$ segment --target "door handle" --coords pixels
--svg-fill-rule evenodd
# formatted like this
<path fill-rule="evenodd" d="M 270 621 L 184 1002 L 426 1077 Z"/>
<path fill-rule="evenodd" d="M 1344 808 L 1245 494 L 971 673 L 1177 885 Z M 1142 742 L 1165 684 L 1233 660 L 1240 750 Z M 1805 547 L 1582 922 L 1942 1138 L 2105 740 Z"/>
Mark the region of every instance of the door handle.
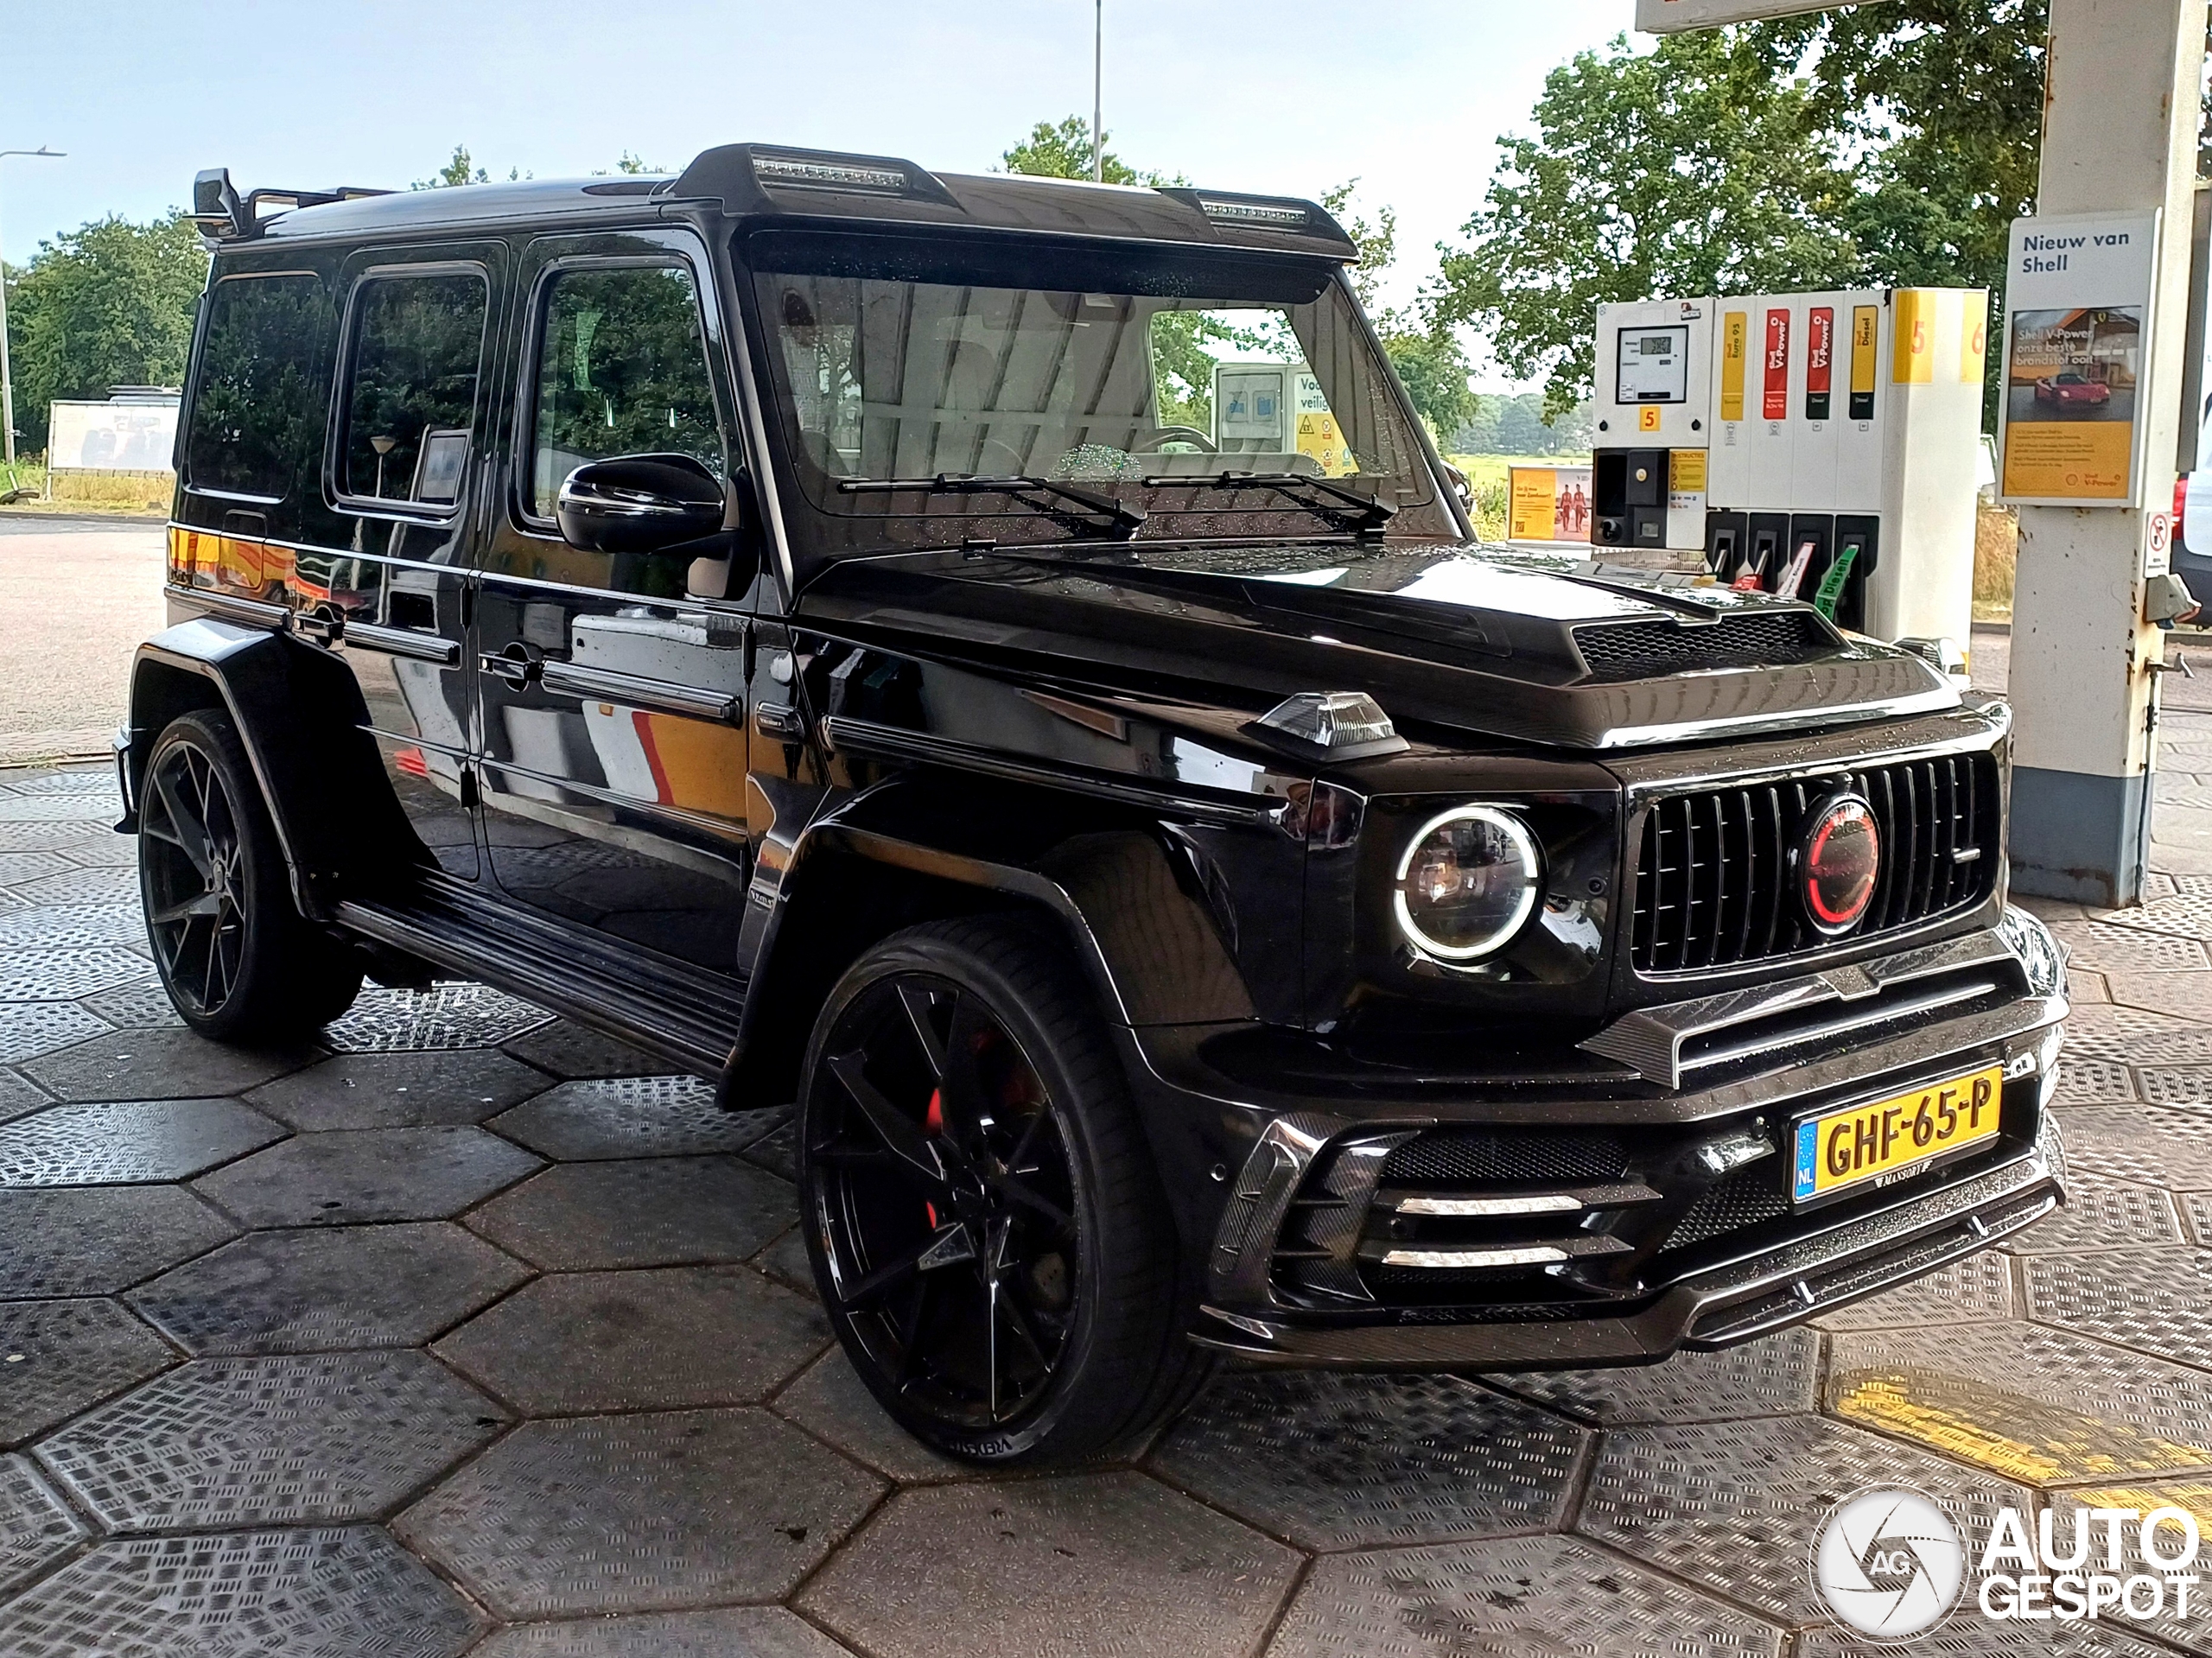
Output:
<path fill-rule="evenodd" d="M 542 656 L 536 648 L 520 641 L 512 641 L 497 654 L 480 653 L 479 660 L 480 669 L 499 677 L 512 689 L 521 691 L 542 677 L 544 664 Z"/>
<path fill-rule="evenodd" d="M 445 668 L 458 667 L 462 658 L 460 641 L 419 631 L 353 621 L 344 624 L 334 640 L 349 649 L 363 649 L 434 664 Z"/>
<path fill-rule="evenodd" d="M 798 741 L 804 735 L 804 721 L 793 706 L 785 702 L 763 701 L 755 705 L 755 722 L 757 729 L 766 737 L 788 741 Z"/>

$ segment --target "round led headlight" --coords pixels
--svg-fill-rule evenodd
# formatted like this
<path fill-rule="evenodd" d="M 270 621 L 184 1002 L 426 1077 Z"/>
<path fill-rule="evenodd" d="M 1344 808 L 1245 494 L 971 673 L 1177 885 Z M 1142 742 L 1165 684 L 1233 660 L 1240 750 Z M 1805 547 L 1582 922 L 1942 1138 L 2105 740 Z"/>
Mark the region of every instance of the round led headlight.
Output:
<path fill-rule="evenodd" d="M 1541 859 L 1532 835 L 1515 817 L 1497 808 L 1471 805 L 1455 808 L 1432 819 L 1412 838 L 1396 868 L 1394 908 L 1398 925 L 1421 951 L 1450 963 L 1471 961 L 1497 951 L 1518 932 L 1535 906 L 1541 880 Z"/>

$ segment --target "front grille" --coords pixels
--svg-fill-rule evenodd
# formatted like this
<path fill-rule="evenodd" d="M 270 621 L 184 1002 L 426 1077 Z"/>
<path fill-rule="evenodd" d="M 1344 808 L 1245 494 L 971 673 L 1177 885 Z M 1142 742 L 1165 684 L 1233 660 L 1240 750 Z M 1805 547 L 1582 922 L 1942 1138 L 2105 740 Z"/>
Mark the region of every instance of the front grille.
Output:
<path fill-rule="evenodd" d="M 1541 1182 L 1560 1185 L 1615 1180 L 1620 1177 L 1628 1159 L 1627 1149 L 1617 1136 L 1599 1131 L 1564 1130 L 1540 1133 L 1491 1129 L 1450 1128 L 1425 1131 L 1391 1151 L 1380 1178 L 1387 1185 L 1421 1186 L 1491 1182 Z"/>
<path fill-rule="evenodd" d="M 1731 1172 L 1701 1193 L 1673 1230 L 1665 1247 L 1669 1249 L 1684 1248 L 1789 1213 L 1789 1203 L 1784 1187 L 1785 1159 L 1772 1156 Z"/>
<path fill-rule="evenodd" d="M 1883 853 L 1876 891 L 1853 939 L 1877 936 L 1974 905 L 1987 897 L 1998 863 L 2000 821 L 1997 761 L 1986 752 L 1920 759 L 1828 778 L 1719 789 L 1659 799 L 1645 813 L 1636 869 L 1631 960 L 1643 974 L 1708 969 L 1784 956 L 1834 943 L 1814 930 L 1799 910 L 1789 868 L 1808 816 L 1840 787 L 1855 788 L 1872 804 Z"/>
<path fill-rule="evenodd" d="M 1573 637 L 1592 682 L 1616 683 L 1658 677 L 1686 670 L 1743 668 L 1801 663 L 1832 654 L 1841 645 L 1839 637 L 1816 613 L 1807 609 L 1729 616 L 1713 623 L 1685 625 L 1670 619 L 1595 625 L 1575 627 Z"/>

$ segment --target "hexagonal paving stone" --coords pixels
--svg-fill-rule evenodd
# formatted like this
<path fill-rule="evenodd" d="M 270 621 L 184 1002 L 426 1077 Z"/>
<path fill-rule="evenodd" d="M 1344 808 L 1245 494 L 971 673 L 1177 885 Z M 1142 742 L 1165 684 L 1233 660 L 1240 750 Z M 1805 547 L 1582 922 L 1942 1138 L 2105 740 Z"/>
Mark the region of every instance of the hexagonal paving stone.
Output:
<path fill-rule="evenodd" d="M 831 1340 L 828 1324 L 817 1307 L 744 1267 L 704 1267 L 613 1273 L 566 1274 L 539 1279 L 437 1343 L 435 1352 L 530 1415 L 758 1403 L 791 1377 Z"/>
<path fill-rule="evenodd" d="M 2066 1181 L 2067 1203 L 2040 1223 L 2003 1241 L 1999 1247 L 2009 1254 L 2020 1255 L 2075 1253 L 2138 1244 L 2177 1243 L 2183 1241 L 2171 1197 L 2164 1191 L 2084 1172 L 2073 1172 Z"/>
<path fill-rule="evenodd" d="M 803 1230 L 795 1226 L 753 1258 L 753 1265 L 810 1299 L 820 1299 Z"/>
<path fill-rule="evenodd" d="M 3 1591 L 60 1556 L 89 1531 L 39 1476 L 29 1461 L 19 1456 L 0 1457 L 0 1591 Z M 0 1650 L 5 1650 L 9 1622 L 4 1608 L 0 1608 Z"/>
<path fill-rule="evenodd" d="M 238 1229 L 195 1196 L 174 1185 L 0 1191 L 0 1298 L 71 1297 L 118 1292 L 238 1236 Z"/>
<path fill-rule="evenodd" d="M 1825 1402 L 1838 1415 L 2036 1486 L 2101 1477 L 2148 1477 L 2212 1466 L 2212 1377 L 2054 1330 L 2018 1323 L 1847 1334 L 1834 1338 Z"/>
<path fill-rule="evenodd" d="M 253 1089 L 247 1096 L 250 1103 L 302 1131 L 349 1130 L 479 1123 L 550 1086 L 550 1078 L 497 1051 L 343 1054 Z"/>
<path fill-rule="evenodd" d="M 0 937 L 0 1001 L 69 1001 L 142 978 L 147 970 L 147 958 L 121 946 L 127 939 L 84 937 L 81 929 L 55 927 L 52 943 L 38 948 L 22 948 Z M 49 913 L 43 912 L 17 912 L 0 918 L 0 935 L 25 917 Z"/>
<path fill-rule="evenodd" d="M 2055 1552 L 2069 1555 L 2076 1546 L 2083 1510 L 2099 1507 L 2136 1510 L 2141 1515 L 2160 1507 L 2177 1507 L 2193 1516 L 2201 1537 L 2212 1536 L 2212 1484 L 2199 1480 L 2171 1483 L 2131 1483 L 2096 1489 L 2079 1489 L 2052 1494 L 2050 1503 Z M 2203 1602 L 2205 1560 L 2201 1551 L 2190 1572 L 2200 1579 L 2190 1598 L 2189 1618 L 2176 1617 L 2171 1592 L 2164 1617 L 2128 1621 L 2107 1613 L 2107 1622 L 2129 1630 L 2162 1636 L 2192 1654 L 2212 1650 L 2212 1631 L 2208 1631 Z M 2156 1573 L 2157 1568 L 2145 1561 L 2140 1547 L 2140 1526 L 2124 1523 L 2115 1528 L 2120 1549 L 2118 1570 L 2121 1574 Z M 2102 1521 L 2089 1521 L 2092 1568 L 2104 1566 L 2107 1530 Z M 2158 1540 L 2161 1550 L 2171 1554 L 2184 1545 L 2181 1528 L 2170 1521 L 2162 1521 Z M 2139 1648 L 2113 1648 L 2114 1654 L 2134 1658 Z"/>
<path fill-rule="evenodd" d="M 35 839 L 42 848 L 54 850 L 81 867 L 136 867 L 137 858 L 136 836 L 115 834 L 111 829 L 91 829 L 64 836 L 60 825 L 41 836 L 36 832 L 41 826 L 24 825 L 0 826 L 0 829 L 11 827 L 27 831 L 26 844 Z"/>
<path fill-rule="evenodd" d="M 63 872 L 79 867 L 59 853 L 49 849 L 0 851 L 0 885 L 13 886 L 46 875 Z"/>
<path fill-rule="evenodd" d="M 2120 975 L 2180 972 L 2212 968 L 2202 943 L 2191 939 L 2102 923 L 2050 923 L 2052 934 L 2069 951 L 2070 960 L 2091 970 Z"/>
<path fill-rule="evenodd" d="M 63 796 L 96 801 L 100 815 L 120 815 L 121 804 L 112 769 L 96 763 L 77 767 L 48 766 L 25 767 L 9 778 L 8 792 L 21 796 Z"/>
<path fill-rule="evenodd" d="M 563 1079 L 649 1075 L 664 1069 L 664 1062 L 644 1051 L 601 1034 L 566 1019 L 556 1019 L 502 1045 L 506 1053 Z"/>
<path fill-rule="evenodd" d="M 903 1483 L 973 1477 L 982 1472 L 976 1466 L 935 1453 L 895 1423 L 870 1394 L 840 1348 L 833 1347 L 773 1401 L 776 1411 L 849 1455 Z"/>
<path fill-rule="evenodd" d="M 2031 1318 L 2187 1364 L 2212 1367 L 2212 1252 L 2184 1249 L 2138 1250 L 2075 1256 L 2039 1257 L 2027 1262 L 2028 1303 Z"/>
<path fill-rule="evenodd" d="M 546 1157 L 568 1161 L 675 1156 L 741 1150 L 782 1125 L 788 1113 L 781 1109 L 741 1112 L 724 1111 L 715 1103 L 714 1085 L 690 1077 L 657 1076 L 568 1082 L 499 1116 L 489 1126 Z"/>
<path fill-rule="evenodd" d="M 10 1070 L 0 1069 L 0 1123 L 6 1123 L 54 1103 L 51 1097 Z"/>
<path fill-rule="evenodd" d="M 2112 1177 L 2136 1185 L 2171 1190 L 2212 1189 L 2212 1114 L 2180 1108 L 2113 1105 L 2068 1109 L 2062 1120 L 2069 1170 Z"/>
<path fill-rule="evenodd" d="M 82 862 L 80 849 L 113 845 L 125 848 L 130 854 L 125 862 L 135 862 L 136 837 L 116 835 L 107 825 L 97 821 L 0 821 L 0 848 L 11 851 L 55 850 Z"/>
<path fill-rule="evenodd" d="M 981 1649 L 1063 1658 L 1107 1653 L 1202 1658 L 1251 1652 L 1289 1588 L 1300 1562 L 1293 1552 L 1139 1475 L 1126 1472 L 1003 1483 L 939 1486 L 905 1490 L 806 1587 L 797 1604 L 836 1633 L 881 1658 L 928 1658 Z"/>
<path fill-rule="evenodd" d="M 0 1003 L 0 1062 L 13 1063 L 54 1051 L 111 1030 L 108 1023 L 73 1001 Z"/>
<path fill-rule="evenodd" d="M 2124 1005 L 2083 1004 L 2075 1007 L 2068 1022 L 2066 1059 L 2091 1058 L 2135 1064 L 2186 1064 L 2212 1062 L 2212 1030 L 2183 1019 Z"/>
<path fill-rule="evenodd" d="M 782 1126 L 747 1148 L 742 1154 L 747 1159 L 788 1181 L 796 1182 L 796 1121 L 787 1121 Z"/>
<path fill-rule="evenodd" d="M 2136 1100 L 2138 1095 L 2134 1077 L 2128 1066 L 2118 1061 L 2078 1058 L 2069 1051 L 2061 1063 L 2059 1083 L 2053 1096 L 2053 1103 L 2066 1106 Z"/>
<path fill-rule="evenodd" d="M 550 1269 L 571 1270 L 742 1261 L 792 1223 L 796 1198 L 789 1185 L 732 1159 L 714 1156 L 556 1166 L 490 1203 L 469 1217 L 469 1226 L 512 1252 Z"/>
<path fill-rule="evenodd" d="M 2010 1257 L 1998 1251 L 1987 1251 L 1950 1264 L 1904 1286 L 1888 1291 L 1813 1321 L 1820 1328 L 1834 1331 L 2005 1319 L 2017 1312 Z"/>
<path fill-rule="evenodd" d="M 495 1404 L 421 1352 L 399 1351 L 195 1361 L 80 1419 L 36 1447 L 40 1462 L 111 1528 L 129 1531 L 180 1531 L 261 1523 L 321 1523 L 372 1518 L 389 1509 L 493 1437 L 506 1418 Z"/>
<path fill-rule="evenodd" d="M 1782 1630 L 1634 1566 L 1571 1536 L 1543 1536 L 1325 1557 L 1316 1565 L 1268 1649 L 1269 1658 L 1527 1658 L 1538 1654 L 1679 1654 L 1682 1658 L 1779 1653 Z"/>
<path fill-rule="evenodd" d="M 120 1304 L 106 1299 L 0 1303 L 0 1448 L 20 1445 L 102 1401 L 162 1371 L 178 1361 L 171 1349 Z"/>
<path fill-rule="evenodd" d="M 236 1094 L 306 1065 L 321 1056 L 319 1050 L 305 1045 L 270 1050 L 237 1048 L 213 1043 L 185 1028 L 116 1032 L 47 1055 L 22 1065 L 25 1075 L 64 1101 L 109 1101 L 207 1097 Z"/>
<path fill-rule="evenodd" d="M 2142 1097 L 2150 1103 L 2185 1107 L 2212 1107 L 2212 1065 L 2144 1066 L 2139 1072 Z"/>
<path fill-rule="evenodd" d="M 1840 1498 L 1868 1484 L 1905 1484 L 1925 1490 L 1973 1538 L 1986 1537 L 1999 1506 L 2027 1507 L 2027 1490 L 1962 1469 L 1918 1451 L 1814 1416 L 1800 1415 L 1750 1424 L 1705 1424 L 1611 1430 L 1604 1436 L 1575 1529 L 1743 1604 L 1789 1622 L 1810 1622 L 1826 1616 L 1807 1571 L 1808 1552 L 1818 1517 Z"/>
<path fill-rule="evenodd" d="M 194 1187 L 251 1227 L 282 1227 L 448 1218 L 543 1166 L 540 1159 L 481 1128 L 466 1125 L 321 1133 L 299 1135 L 204 1177 Z"/>
<path fill-rule="evenodd" d="M 184 1178 L 233 1159 L 284 1137 L 283 1128 L 233 1099 L 184 1099 L 53 1107 L 0 1126 L 0 1186 L 52 1186 L 141 1183 Z"/>
<path fill-rule="evenodd" d="M 787 1594 L 874 1504 L 883 1484 L 761 1409 L 742 1408 L 527 1422 L 400 1516 L 395 1528 L 410 1545 L 437 1560 L 502 1616 L 535 1617 L 591 1611 L 673 1610 L 702 1602 L 771 1599 Z"/>
<path fill-rule="evenodd" d="M 465 1318 L 531 1276 L 523 1265 L 450 1223 L 257 1232 L 159 1278 L 129 1297 L 140 1313 L 190 1352 L 204 1354 L 278 1353 L 420 1344 Z"/>
<path fill-rule="evenodd" d="M 1492 1384 L 1579 1417 L 1604 1425 L 1716 1420 L 1777 1415 L 1815 1409 L 1819 1401 L 1819 1337 L 1801 1328 L 1716 1352 L 1682 1352 L 1657 1365 L 1499 1375 L 1485 1378 Z"/>
<path fill-rule="evenodd" d="M 11 885 L 13 891 L 31 905 L 119 904 L 138 900 L 140 894 L 137 871 L 125 867 L 71 868 Z"/>
<path fill-rule="evenodd" d="M 464 1601 L 380 1529 L 365 1527 L 328 1530 L 282 1530 L 109 1541 L 87 1553 L 0 1610 L 0 1658 L 454 1658 L 474 1638 L 479 1624 Z"/>
<path fill-rule="evenodd" d="M 747 1607 L 529 1624 L 500 1630 L 475 1649 L 470 1658 L 847 1658 L 848 1650 L 782 1607 Z"/>
<path fill-rule="evenodd" d="M 473 983 L 445 983 L 419 992 L 372 986 L 365 988 L 348 1012 L 325 1027 L 321 1039 L 333 1051 L 351 1052 L 448 1050 L 493 1046 L 548 1021 L 550 1013 L 489 987 Z"/>
<path fill-rule="evenodd" d="M 83 1005 L 108 1024 L 122 1029 L 183 1028 L 183 1021 L 157 977 L 144 982 L 125 985 L 85 998 Z"/>
<path fill-rule="evenodd" d="M 9 797 L 0 798 L 0 823 L 35 823 L 65 821 L 95 823 L 112 817 L 120 809 L 111 797 L 88 797 L 73 794 L 24 796 L 11 793 Z"/>
<path fill-rule="evenodd" d="M 1315 1548 L 1457 1540 L 1557 1524 L 1577 1458 L 1590 1435 L 1523 1402 L 1445 1376 L 1355 1376 L 1314 1371 L 1226 1376 L 1162 1438 L 1151 1462 L 1171 1482 L 1279 1535 Z"/>
<path fill-rule="evenodd" d="M 1997 1623 L 1986 1621 L 1971 1609 L 1955 1614 L 1950 1622 L 1902 1647 L 1870 1648 L 1864 1636 L 1832 1629 L 1810 1630 L 1798 1636 L 1795 1658 L 1866 1658 L 1872 1652 L 1910 1653 L 1914 1658 L 2010 1658 L 2013 1654 L 2042 1658 L 2171 1658 L 2171 1649 L 2114 1628 L 2107 1617 L 2094 1626 L 2041 1622 Z"/>

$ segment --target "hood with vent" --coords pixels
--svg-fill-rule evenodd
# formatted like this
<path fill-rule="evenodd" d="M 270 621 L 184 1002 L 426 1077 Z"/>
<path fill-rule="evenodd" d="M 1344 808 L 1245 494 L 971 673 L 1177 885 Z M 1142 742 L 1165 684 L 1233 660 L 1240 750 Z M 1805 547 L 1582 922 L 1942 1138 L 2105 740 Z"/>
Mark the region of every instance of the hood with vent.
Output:
<path fill-rule="evenodd" d="M 1003 665 L 1063 680 L 1261 709 L 1296 691 L 1357 689 L 1374 694 L 1402 727 L 1426 725 L 1574 749 L 1600 750 L 1802 728 L 1957 706 L 1950 683 L 1913 655 L 1839 632 L 1811 606 L 1713 588 L 1685 588 L 1541 565 L 1470 548 L 1350 546 L 1338 543 L 1221 548 L 1095 543 L 1018 552 L 975 549 L 849 561 L 826 570 L 802 598 L 800 615 L 906 654 Z"/>

